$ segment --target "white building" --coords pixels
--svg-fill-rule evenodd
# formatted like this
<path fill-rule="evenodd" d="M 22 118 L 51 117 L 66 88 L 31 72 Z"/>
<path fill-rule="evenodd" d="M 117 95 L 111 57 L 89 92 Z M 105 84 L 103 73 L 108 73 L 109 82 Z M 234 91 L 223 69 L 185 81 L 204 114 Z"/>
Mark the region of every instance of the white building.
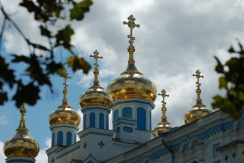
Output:
<path fill-rule="evenodd" d="M 52 137 L 52 147 L 46 151 L 48 156 L 48 163 L 96 163 L 100 162 L 113 163 L 121 162 L 142 163 L 158 162 L 171 163 L 223 163 L 227 162 L 234 163 L 240 163 L 244 162 L 244 117 L 239 121 L 235 121 L 225 114 L 220 111 L 210 112 L 202 102 L 201 98 L 200 79 L 202 77 L 198 69 L 194 75 L 197 79 L 196 99 L 196 103 L 190 111 L 185 114 L 185 124 L 179 127 L 172 127 L 167 120 L 165 98 L 168 96 L 165 90 L 161 90 L 162 102 L 162 120 L 152 131 L 151 124 L 151 113 L 154 108 L 154 101 L 157 95 L 156 88 L 153 83 L 137 70 L 133 56 L 135 51 L 133 44 L 135 39 L 132 34 L 133 29 L 140 26 L 136 24 L 133 16 L 129 16 L 128 21 L 123 23 L 130 28 L 128 53 L 129 57 L 127 69 L 116 79 L 111 82 L 107 87 L 108 93 L 99 83 L 98 77 L 99 73 L 98 66 L 99 53 L 95 51 L 93 57 L 95 58 L 94 79 L 93 85 L 82 95 L 80 103 L 83 116 L 83 129 L 79 132 L 78 126 L 80 122 L 80 116 L 68 105 L 67 98 L 67 86 L 65 81 L 64 98 L 61 106 L 50 115 L 49 120 Z M 109 123 L 109 115 L 111 112 L 113 120 Z M 109 129 L 109 124 L 112 123 L 113 129 Z M 79 141 L 75 140 L 78 133 Z M 65 80 L 69 77 L 66 75 Z"/>

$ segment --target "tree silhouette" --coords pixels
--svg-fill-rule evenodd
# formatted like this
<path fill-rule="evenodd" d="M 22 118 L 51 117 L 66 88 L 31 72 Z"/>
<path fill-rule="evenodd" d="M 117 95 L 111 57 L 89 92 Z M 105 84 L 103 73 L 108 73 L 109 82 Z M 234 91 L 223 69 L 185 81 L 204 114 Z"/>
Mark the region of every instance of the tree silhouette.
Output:
<path fill-rule="evenodd" d="M 228 51 L 230 54 L 234 54 L 235 55 L 228 60 L 227 60 L 225 64 L 222 64 L 218 58 L 216 56 L 215 58 L 217 62 L 215 69 L 217 73 L 222 74 L 219 78 L 219 88 L 225 90 L 225 96 L 217 95 L 213 97 L 214 100 L 212 104 L 213 108 L 218 108 L 227 113 L 233 118 L 237 120 L 239 120 L 241 116 L 241 112 L 244 108 L 244 49 L 241 43 L 241 42 L 238 41 L 239 50 L 235 50 L 233 46 L 230 47 Z"/>
<path fill-rule="evenodd" d="M 86 75 L 90 69 L 90 66 L 86 60 L 74 52 L 75 48 L 71 43 L 71 38 L 74 34 L 74 30 L 72 26 L 72 21 L 81 21 L 84 17 L 85 13 L 89 12 L 90 7 L 94 3 L 90 0 L 85 0 L 78 2 L 75 0 L 22 0 L 19 5 L 25 8 L 28 12 L 34 16 L 35 21 L 39 22 L 40 24 L 39 28 L 41 36 L 45 37 L 48 41 L 49 46 L 48 47 L 40 43 L 34 42 L 25 35 L 21 29 L 6 11 L 1 3 L 0 5 L 0 9 L 4 19 L 3 22 L 0 33 L 0 47 L 4 46 L 3 45 L 4 32 L 6 29 L 6 24 L 11 25 L 25 41 L 28 46 L 29 50 L 28 54 L 11 54 L 11 60 L 7 61 L 5 55 L 10 55 L 3 53 L 0 48 L 0 105 L 2 105 L 9 100 L 14 100 L 17 107 L 19 107 L 23 102 L 33 106 L 40 98 L 40 88 L 47 85 L 52 91 L 52 83 L 50 79 L 51 75 L 60 74 L 60 75 L 64 73 L 66 68 L 70 68 L 73 71 L 83 70 Z M 64 62 L 57 61 L 57 53 L 54 52 L 61 48 L 69 54 Z M 17 68 L 20 63 L 25 69 L 21 72 L 17 72 Z M 13 96 L 9 97 L 8 90 L 10 90 L 14 92 Z M 16 68 L 10 68 L 10 66 Z"/>

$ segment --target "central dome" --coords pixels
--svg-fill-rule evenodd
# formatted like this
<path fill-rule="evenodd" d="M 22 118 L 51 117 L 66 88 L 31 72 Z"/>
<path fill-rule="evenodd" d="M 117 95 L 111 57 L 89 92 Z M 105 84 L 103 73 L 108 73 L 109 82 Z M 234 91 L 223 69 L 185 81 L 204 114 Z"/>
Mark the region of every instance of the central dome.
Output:
<path fill-rule="evenodd" d="M 109 93 L 112 97 L 114 102 L 119 100 L 130 99 L 141 99 L 148 100 L 153 102 L 156 98 L 156 93 L 157 93 L 155 85 L 148 79 L 143 76 L 143 74 L 138 71 L 135 65 L 134 56 L 135 48 L 133 44 L 135 40 L 135 38 L 133 35 L 133 30 L 135 27 L 139 28 L 140 26 L 139 24 L 135 24 L 135 20 L 137 20 L 131 14 L 128 18 L 128 22 L 123 21 L 123 24 L 128 26 L 130 30 L 130 34 L 128 35 L 129 41 L 129 46 L 127 50 L 128 50 L 129 55 L 128 66 L 126 70 L 116 79 L 109 84 L 107 88 Z"/>
<path fill-rule="evenodd" d="M 127 68 L 118 78 L 114 80 L 109 84 L 107 88 L 109 93 L 112 97 L 114 102 L 120 100 L 136 98 L 137 99 L 142 99 L 151 101 L 155 101 L 157 92 L 155 85 L 150 80 L 143 76 L 143 74 L 138 71 L 135 66 L 134 63 L 129 63 Z"/>

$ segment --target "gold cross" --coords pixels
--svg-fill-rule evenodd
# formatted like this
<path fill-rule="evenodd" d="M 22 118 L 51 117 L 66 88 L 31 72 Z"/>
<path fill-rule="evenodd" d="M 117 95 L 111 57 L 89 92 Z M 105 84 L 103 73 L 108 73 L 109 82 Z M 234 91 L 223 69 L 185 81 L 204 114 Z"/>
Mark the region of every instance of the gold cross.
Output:
<path fill-rule="evenodd" d="M 62 106 L 64 107 L 68 106 L 67 93 L 67 89 L 68 83 L 67 85 L 67 80 L 71 78 L 66 70 L 64 73 L 60 75 L 60 76 L 64 78 L 64 84 L 63 82 L 64 87 L 63 92 L 64 98 L 63 96 Z"/>
<path fill-rule="evenodd" d="M 130 46 L 134 46 L 133 45 L 135 38 L 134 36 L 133 38 L 133 30 L 136 26 L 138 28 L 141 26 L 139 24 L 135 24 L 135 20 L 137 20 L 132 16 L 134 15 L 130 15 L 127 19 L 128 19 L 128 22 L 124 21 L 123 23 L 124 25 L 128 25 L 128 26 L 130 29 L 130 34 L 128 35 Z"/>
<path fill-rule="evenodd" d="M 164 107 L 166 105 L 165 98 L 170 96 L 168 95 L 170 94 L 166 94 L 166 91 L 164 89 L 160 92 L 162 93 L 157 94 L 163 97 L 162 103 Z"/>
<path fill-rule="evenodd" d="M 91 58 L 92 56 L 95 60 L 94 66 L 95 65 L 96 67 L 100 66 L 98 64 L 98 59 L 102 59 L 104 57 L 100 56 L 99 57 L 99 53 L 96 49 L 93 53 L 95 55 L 90 55 Z"/>
<path fill-rule="evenodd" d="M 200 80 L 198 79 L 203 78 L 205 77 L 203 75 L 202 77 L 200 70 L 198 70 L 195 72 L 196 73 L 192 75 L 195 76 L 197 79 L 196 85 L 197 83 L 199 85 L 200 84 Z"/>

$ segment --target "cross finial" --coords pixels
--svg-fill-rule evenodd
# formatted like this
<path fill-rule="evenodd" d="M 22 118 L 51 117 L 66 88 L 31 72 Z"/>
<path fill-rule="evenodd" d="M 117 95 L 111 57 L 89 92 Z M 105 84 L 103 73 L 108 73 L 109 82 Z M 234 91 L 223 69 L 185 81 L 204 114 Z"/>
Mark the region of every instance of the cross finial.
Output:
<path fill-rule="evenodd" d="M 26 114 L 27 110 L 24 103 L 20 106 L 19 112 L 20 110 L 21 116 L 21 118 L 18 129 L 27 129 L 26 124 Z"/>
<path fill-rule="evenodd" d="M 204 106 L 206 106 L 202 104 L 201 94 L 201 90 L 200 85 L 201 87 L 200 78 L 204 78 L 204 76 L 202 76 L 200 70 L 197 70 L 193 76 L 197 78 L 196 85 L 197 87 L 196 92 L 197 96 L 195 108 L 196 107 L 199 109 Z"/>
<path fill-rule="evenodd" d="M 93 53 L 95 55 L 90 55 L 91 58 L 92 56 L 95 60 L 94 67 L 95 65 L 94 69 L 93 74 L 94 72 L 94 81 L 93 82 L 94 84 L 92 88 L 96 89 L 96 88 L 100 87 L 98 78 L 99 72 L 99 68 L 98 70 L 99 64 L 98 63 L 98 59 L 102 59 L 104 57 L 100 56 L 99 57 L 99 53 L 96 49 Z"/>
<path fill-rule="evenodd" d="M 163 97 L 162 103 L 165 108 L 166 105 L 165 98 L 170 96 L 168 94 L 167 95 L 165 89 L 164 89 L 160 92 L 162 93 L 157 94 Z"/>
<path fill-rule="evenodd" d="M 71 78 L 67 72 L 65 71 L 64 73 L 60 75 L 60 76 L 64 78 L 64 81 L 63 86 L 64 84 L 63 95 L 62 106 L 64 109 L 67 105 L 68 107 L 67 93 L 67 86 L 68 88 L 67 80 Z"/>
<path fill-rule="evenodd" d="M 167 94 L 166 93 L 166 92 L 164 89 L 160 92 L 162 93 L 157 94 L 163 97 L 163 100 L 161 101 L 162 103 L 162 108 L 161 109 L 162 113 L 162 117 L 161 118 L 164 125 L 166 125 L 168 123 L 166 113 L 167 110 L 166 105 L 165 98 L 170 96 Z"/>
<path fill-rule="evenodd" d="M 133 35 L 133 30 L 135 27 L 139 28 L 140 26 L 140 25 L 135 23 L 135 19 L 136 20 L 133 15 L 131 15 L 127 18 L 128 20 L 128 22 L 124 21 L 123 24 L 128 26 L 130 30 L 130 34 L 128 35 L 129 41 L 129 45 L 128 49 L 129 55 L 129 61 L 127 61 L 131 64 L 133 64 L 134 63 L 133 54 L 135 51 L 134 45 L 133 45 L 135 38 Z"/>

